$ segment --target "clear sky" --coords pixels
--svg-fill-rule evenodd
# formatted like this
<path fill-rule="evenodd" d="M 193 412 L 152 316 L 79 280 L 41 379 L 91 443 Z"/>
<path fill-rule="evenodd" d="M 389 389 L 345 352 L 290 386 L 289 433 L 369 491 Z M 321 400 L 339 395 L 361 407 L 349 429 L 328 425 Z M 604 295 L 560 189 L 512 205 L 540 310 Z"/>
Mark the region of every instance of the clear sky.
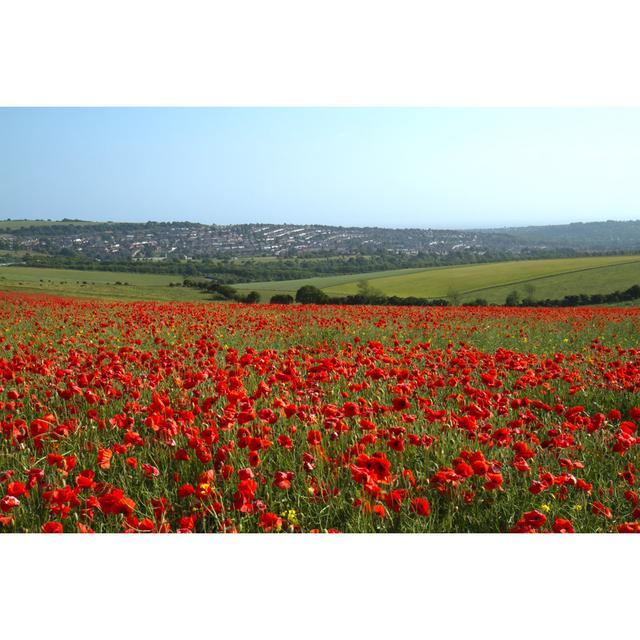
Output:
<path fill-rule="evenodd" d="M 117 221 L 184 220 L 223 224 L 243 222 L 312 223 L 367 226 L 456 228 L 558 223 L 575 221 L 640 219 L 640 109 L 389 108 L 243 109 L 126 108 L 120 109 L 4 109 L 0 109 L 0 218 L 74 218 Z"/>

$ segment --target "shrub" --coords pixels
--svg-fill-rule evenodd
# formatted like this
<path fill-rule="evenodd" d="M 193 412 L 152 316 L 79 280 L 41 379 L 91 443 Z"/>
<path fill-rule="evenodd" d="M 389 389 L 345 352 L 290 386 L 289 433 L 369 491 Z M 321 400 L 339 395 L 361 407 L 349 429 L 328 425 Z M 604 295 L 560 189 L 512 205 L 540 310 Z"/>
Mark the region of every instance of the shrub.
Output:
<path fill-rule="evenodd" d="M 275 294 L 270 299 L 270 304 L 290 304 L 294 302 L 294 298 L 288 294 Z"/>
<path fill-rule="evenodd" d="M 305 285 L 296 292 L 295 300 L 300 303 L 307 304 L 319 304 L 326 303 L 328 296 L 323 291 L 316 287 L 311 285 Z"/>

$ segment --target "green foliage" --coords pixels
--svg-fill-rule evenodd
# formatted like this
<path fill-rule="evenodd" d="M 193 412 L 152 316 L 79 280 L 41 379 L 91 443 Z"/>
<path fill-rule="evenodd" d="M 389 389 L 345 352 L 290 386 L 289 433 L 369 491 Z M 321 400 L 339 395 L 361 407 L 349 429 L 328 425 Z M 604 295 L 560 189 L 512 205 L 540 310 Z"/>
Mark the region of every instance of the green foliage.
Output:
<path fill-rule="evenodd" d="M 271 296 L 270 301 L 271 304 L 291 304 L 294 302 L 294 298 L 288 294 L 278 294 Z"/>
<path fill-rule="evenodd" d="M 520 300 L 520 293 L 516 290 L 514 290 L 508 294 L 505 301 L 505 305 L 510 307 L 517 306 Z"/>
<path fill-rule="evenodd" d="M 252 304 L 255 304 L 260 302 L 260 295 L 257 291 L 252 291 L 244 298 L 244 302 Z"/>
<path fill-rule="evenodd" d="M 320 289 L 311 285 L 307 285 L 300 288 L 296 293 L 295 300 L 300 303 L 307 304 L 322 304 L 328 302 L 328 296 Z"/>
<path fill-rule="evenodd" d="M 640 260 L 638 256 L 610 257 L 595 256 L 584 258 L 518 261 L 422 269 L 410 269 L 309 278 L 278 282 L 274 281 L 256 282 L 237 285 L 239 290 L 256 290 L 262 292 L 265 300 L 274 294 L 287 293 L 293 296 L 300 287 L 309 284 L 321 289 L 331 297 L 362 294 L 360 281 L 366 280 L 369 286 L 387 296 L 434 298 L 447 298 L 451 304 L 463 303 L 480 298 L 486 299 L 489 304 L 503 304 L 507 295 L 515 288 L 530 297 L 528 283 L 534 287 L 535 299 L 556 298 L 581 292 L 592 293 L 617 289 L 623 290 L 639 281 Z"/>
<path fill-rule="evenodd" d="M 468 301 L 463 303 L 462 306 L 477 307 L 489 306 L 488 305 L 488 301 L 484 298 L 476 298 L 476 299 Z"/>
<path fill-rule="evenodd" d="M 550 307 L 570 307 L 620 303 L 640 299 L 640 285 L 634 285 L 623 291 L 617 290 L 611 293 L 605 294 L 598 293 L 589 295 L 584 293 L 566 296 L 560 299 L 549 299 L 536 301 L 531 299 L 524 299 L 519 306 Z"/>

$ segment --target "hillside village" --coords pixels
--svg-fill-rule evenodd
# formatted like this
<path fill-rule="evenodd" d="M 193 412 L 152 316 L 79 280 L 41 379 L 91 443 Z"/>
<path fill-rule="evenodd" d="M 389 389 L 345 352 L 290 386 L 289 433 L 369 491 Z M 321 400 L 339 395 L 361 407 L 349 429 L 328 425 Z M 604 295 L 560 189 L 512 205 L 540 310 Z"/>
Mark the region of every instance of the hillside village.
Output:
<path fill-rule="evenodd" d="M 505 233 L 484 233 L 455 230 L 361 228 L 315 225 L 278 225 L 268 224 L 206 225 L 182 222 L 116 223 L 79 224 L 77 220 L 65 224 L 47 224 L 45 220 L 42 224 L 2 229 L 0 224 L 0 249 L 58 254 L 62 252 L 76 252 L 92 258 L 105 259 L 121 258 L 140 260 L 194 259 L 231 256 L 238 257 L 274 256 L 343 255 L 358 253 L 370 254 L 382 251 L 415 254 L 447 255 L 457 251 L 474 251 L 480 254 L 487 250 L 516 251 L 520 244 Z"/>

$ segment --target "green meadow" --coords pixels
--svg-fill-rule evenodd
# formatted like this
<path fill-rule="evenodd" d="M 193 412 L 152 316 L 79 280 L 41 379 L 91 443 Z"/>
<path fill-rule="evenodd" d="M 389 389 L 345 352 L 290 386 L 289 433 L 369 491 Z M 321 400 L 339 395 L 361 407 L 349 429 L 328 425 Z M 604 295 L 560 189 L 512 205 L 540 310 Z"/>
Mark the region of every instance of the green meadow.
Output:
<path fill-rule="evenodd" d="M 19 291 L 33 293 L 46 293 L 78 297 L 91 297 L 118 300 L 135 300 L 194 301 L 206 299 L 200 291 L 181 286 L 183 279 L 180 275 L 170 275 L 101 271 L 86 271 L 66 269 L 38 268 L 14 266 L 0 266 L 0 290 L 9 291 Z M 169 286 L 173 283 L 180 286 Z"/>
<path fill-rule="evenodd" d="M 387 295 L 410 296 L 429 298 L 454 298 L 463 302 L 480 297 L 493 304 L 503 304 L 507 295 L 515 289 L 522 297 L 531 296 L 536 299 L 561 298 L 566 295 L 585 293 L 608 293 L 640 283 L 640 256 L 599 256 L 595 257 L 517 261 L 421 269 L 407 269 L 282 281 L 244 283 L 232 285 L 244 293 L 255 289 L 260 293 L 263 302 L 268 302 L 271 296 L 277 293 L 288 293 L 294 295 L 299 287 L 310 284 L 319 287 L 332 296 L 348 295 L 357 292 L 359 282 L 365 280 L 374 288 Z M 146 274 L 129 272 L 87 271 L 16 266 L 0 266 L 0 290 L 47 293 L 72 296 L 126 300 L 207 301 L 208 295 L 199 290 L 181 286 L 184 277 L 177 275 Z"/>
<path fill-rule="evenodd" d="M 523 297 L 531 293 L 536 299 L 559 298 L 569 294 L 586 293 L 606 293 L 640 284 L 640 256 L 599 256 L 593 257 L 516 261 L 420 269 L 409 269 L 275 282 L 244 283 L 235 286 L 241 290 L 256 290 L 265 297 L 278 293 L 295 293 L 299 287 L 309 284 L 320 288 L 330 295 L 337 296 L 356 293 L 360 281 L 365 280 L 373 287 L 386 295 L 411 296 L 430 298 L 457 296 L 463 301 L 481 297 L 492 303 L 503 303 L 509 292 L 517 289 Z"/>

